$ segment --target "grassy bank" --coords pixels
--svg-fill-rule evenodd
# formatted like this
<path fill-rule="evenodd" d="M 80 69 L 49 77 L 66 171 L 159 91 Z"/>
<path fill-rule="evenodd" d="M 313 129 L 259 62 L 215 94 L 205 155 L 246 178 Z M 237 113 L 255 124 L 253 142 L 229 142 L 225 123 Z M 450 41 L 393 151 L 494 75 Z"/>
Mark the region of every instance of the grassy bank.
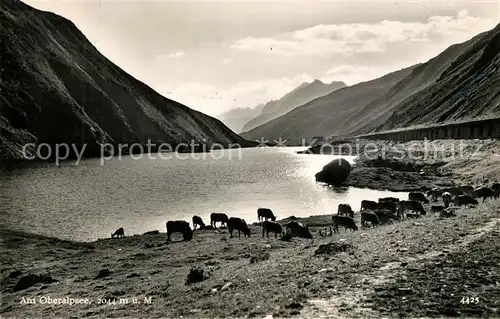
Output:
<path fill-rule="evenodd" d="M 399 143 L 383 141 L 365 141 L 358 142 L 360 151 L 356 162 L 346 183 L 347 186 L 372 188 L 377 189 L 385 189 L 393 191 L 423 191 L 437 187 L 444 187 L 460 185 L 482 186 L 500 181 L 500 155 L 500 141 L 494 140 L 453 140 L 415 141 L 404 143 Z"/>
<path fill-rule="evenodd" d="M 165 233 L 132 236 L 122 239 L 104 239 L 89 243 L 78 243 L 2 229 L 2 309 L 2 317 L 179 317 L 263 317 L 269 315 L 284 317 L 296 315 L 313 317 L 385 315 L 449 315 L 453 304 L 462 316 L 498 315 L 499 290 L 494 289 L 500 277 L 491 267 L 498 266 L 498 242 L 489 239 L 499 234 L 500 201 L 489 201 L 475 208 L 458 210 L 457 217 L 444 219 L 432 215 L 416 220 L 409 220 L 391 225 L 321 238 L 318 233 L 330 224 L 330 216 L 317 216 L 300 220 L 311 226 L 314 240 L 294 239 L 290 242 L 272 238 L 261 238 L 260 227 L 253 225 L 251 238 L 230 238 L 226 229 L 196 231 L 192 241 L 167 243 Z M 46 274 L 56 281 L 49 283 L 38 283 L 23 290 L 12 291 L 21 278 L 29 274 Z M 40 296 L 55 298 L 88 298 L 93 304 L 67 305 L 40 304 Z M 340 241 L 349 245 L 347 252 L 316 254 L 319 245 Z M 186 280 L 193 267 L 203 271 L 200 282 L 188 284 Z M 480 306 L 459 304 L 463 295 L 480 297 Z M 21 304 L 23 297 L 35 298 L 36 304 Z M 467 268 L 461 269 L 462 251 L 466 251 Z M 441 283 L 440 289 L 429 287 L 431 283 Z M 458 291 L 456 286 L 460 280 L 465 280 Z M 424 293 L 427 289 L 434 289 L 428 296 Z M 425 269 L 433 270 L 425 276 Z M 444 300 L 449 306 L 441 306 Z M 135 297 L 139 303 L 132 303 Z M 359 226 L 359 213 L 356 217 Z"/>

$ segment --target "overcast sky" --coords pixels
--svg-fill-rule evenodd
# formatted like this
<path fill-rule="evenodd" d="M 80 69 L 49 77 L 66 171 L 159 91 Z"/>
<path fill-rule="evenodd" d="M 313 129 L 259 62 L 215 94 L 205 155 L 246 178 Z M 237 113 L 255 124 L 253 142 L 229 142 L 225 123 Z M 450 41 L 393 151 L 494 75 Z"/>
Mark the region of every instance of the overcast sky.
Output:
<path fill-rule="evenodd" d="M 252 106 L 281 96 L 303 82 L 318 79 L 329 82 L 334 80 L 343 81 L 349 85 L 374 78 L 395 70 L 428 60 L 452 44 L 464 41 L 479 33 L 493 28 L 500 20 L 499 1 L 400 1 L 396 2 L 376 1 L 333 1 L 271 2 L 255 1 L 251 3 L 225 1 L 217 2 L 127 1 L 105 0 L 98 1 L 24 0 L 38 9 L 55 12 L 73 21 L 77 26 L 102 53 L 132 75 L 151 86 L 162 94 L 208 114 L 215 115 L 232 108 Z"/>

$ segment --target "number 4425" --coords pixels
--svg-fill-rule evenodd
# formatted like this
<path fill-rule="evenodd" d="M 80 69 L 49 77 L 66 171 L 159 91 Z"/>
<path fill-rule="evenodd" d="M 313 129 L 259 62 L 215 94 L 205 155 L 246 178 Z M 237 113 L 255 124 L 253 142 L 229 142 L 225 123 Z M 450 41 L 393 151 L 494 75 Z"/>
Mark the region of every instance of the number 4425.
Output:
<path fill-rule="evenodd" d="M 477 297 L 462 297 L 462 299 L 460 301 L 461 304 L 478 304 L 479 302 L 479 298 Z"/>

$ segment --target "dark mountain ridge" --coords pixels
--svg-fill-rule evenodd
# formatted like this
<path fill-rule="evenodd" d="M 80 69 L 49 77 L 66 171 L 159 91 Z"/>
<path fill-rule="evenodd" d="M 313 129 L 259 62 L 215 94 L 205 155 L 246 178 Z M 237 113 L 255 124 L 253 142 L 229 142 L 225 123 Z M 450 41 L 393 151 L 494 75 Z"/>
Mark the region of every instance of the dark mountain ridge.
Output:
<path fill-rule="evenodd" d="M 315 99 L 291 111 L 284 115 L 241 135 L 250 140 L 258 140 L 264 138 L 270 140 L 277 140 L 280 138 L 287 140 L 289 145 L 300 145 L 303 139 L 308 140 L 315 136 L 322 136 L 326 137 L 338 134 L 342 132 L 347 119 L 369 102 L 381 96 L 402 79 L 412 72 L 414 67 L 410 67 L 396 72 L 391 73 L 375 80 L 359 83 L 355 85 L 342 88 L 331 93 Z"/>
<path fill-rule="evenodd" d="M 133 143 L 146 144 L 149 139 L 153 143 L 168 143 L 173 146 L 193 140 L 226 145 L 236 143 L 246 146 L 252 145 L 226 127 L 222 122 L 162 96 L 146 85 L 125 72 L 102 55 L 86 38 L 71 21 L 52 13 L 37 10 L 19 1 L 3 0 L 0 4 L 0 147 L 2 159 L 21 159 L 20 147 L 26 143 L 46 143 L 50 145 L 64 143 L 87 146 L 85 156 L 99 155 L 101 143 L 117 144 L 122 143 Z"/>
<path fill-rule="evenodd" d="M 308 139 L 314 136 L 351 136 L 370 132 L 417 125 L 476 118 L 479 117 L 500 115 L 500 56 L 500 25 L 492 30 L 478 35 L 468 41 L 453 45 L 434 58 L 426 62 L 378 79 L 349 87 L 324 96 L 298 107 L 295 110 L 241 135 L 252 140 L 263 138 L 272 140 L 280 137 L 296 143 L 303 138 Z M 373 90 L 375 83 L 386 83 L 383 87 Z"/>
<path fill-rule="evenodd" d="M 464 43 L 452 47 L 460 53 L 436 78 L 432 84 L 415 93 L 394 106 L 394 111 L 386 121 L 373 128 L 378 131 L 423 124 L 429 124 L 479 118 L 484 117 L 500 116 L 500 56 L 500 24 L 490 31 L 481 34 Z"/>
<path fill-rule="evenodd" d="M 277 100 L 273 100 L 265 104 L 260 115 L 254 118 L 244 125 L 242 131 L 245 132 L 250 130 L 258 126 L 266 123 L 280 116 L 285 114 L 299 106 L 326 94 L 327 94 L 347 86 L 344 82 L 334 81 L 328 84 L 319 80 L 315 80 L 310 83 L 303 83 L 279 99 Z"/>

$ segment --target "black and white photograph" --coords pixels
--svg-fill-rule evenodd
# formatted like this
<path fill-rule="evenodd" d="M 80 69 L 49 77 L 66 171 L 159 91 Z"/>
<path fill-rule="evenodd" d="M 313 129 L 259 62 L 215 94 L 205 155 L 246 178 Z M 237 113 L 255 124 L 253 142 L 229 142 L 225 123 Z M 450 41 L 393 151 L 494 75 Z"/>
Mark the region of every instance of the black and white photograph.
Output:
<path fill-rule="evenodd" d="M 500 0 L 304 0 L 294 1 L 186 0 L 0 0 L 0 318 L 500 318 Z"/>

